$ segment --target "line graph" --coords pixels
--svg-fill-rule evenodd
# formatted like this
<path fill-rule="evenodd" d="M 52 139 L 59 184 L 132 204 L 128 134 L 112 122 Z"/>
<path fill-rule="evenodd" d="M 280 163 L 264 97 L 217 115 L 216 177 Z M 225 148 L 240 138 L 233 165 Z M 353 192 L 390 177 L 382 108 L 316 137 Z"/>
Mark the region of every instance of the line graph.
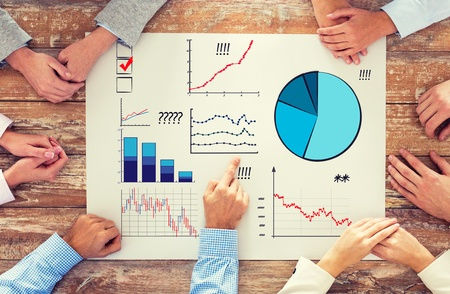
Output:
<path fill-rule="evenodd" d="M 197 217 L 197 211 L 195 201 L 193 203 L 193 194 L 190 189 L 186 191 L 182 189 L 178 191 L 174 190 L 170 192 L 162 191 L 143 191 L 133 187 L 127 191 L 121 190 L 121 229 L 122 237 L 198 237 L 198 232 L 193 224 L 192 219 Z"/>
<path fill-rule="evenodd" d="M 255 131 L 256 120 L 251 119 L 246 113 L 234 116 L 227 114 L 213 114 L 206 118 L 202 119 L 195 119 L 193 113 L 192 107 L 190 110 L 190 154 L 258 154 Z"/>
<path fill-rule="evenodd" d="M 352 222 L 348 217 L 341 219 L 336 219 L 334 216 L 332 210 L 328 211 L 323 207 L 319 208 L 315 211 L 313 211 L 310 213 L 305 212 L 301 206 L 293 202 L 289 203 L 285 203 L 285 196 L 283 196 L 278 194 L 274 194 L 273 197 L 280 200 L 283 207 L 288 208 L 292 208 L 296 209 L 310 222 L 312 222 L 314 218 L 323 216 L 332 220 L 336 226 L 340 226 L 345 225 L 350 226 Z"/>
<path fill-rule="evenodd" d="M 348 204 L 349 198 L 343 196 L 337 197 L 333 197 L 333 193 L 306 194 L 289 192 L 289 197 L 285 194 L 277 193 L 275 189 L 276 170 L 273 166 L 272 173 L 273 178 L 272 189 L 272 238 L 283 237 L 338 237 L 344 229 L 352 224 L 352 221 L 348 215 L 351 211 Z"/>
<path fill-rule="evenodd" d="M 148 114 L 148 109 L 145 109 L 139 112 L 133 112 L 129 114 L 124 117 L 122 117 L 122 121 L 126 121 L 134 118 L 141 115 Z"/>
<path fill-rule="evenodd" d="M 241 96 L 248 95 L 257 95 L 259 98 L 260 92 L 258 91 L 248 91 L 240 90 L 242 91 L 218 90 L 208 90 L 208 86 L 213 83 L 216 78 L 228 70 L 229 68 L 238 66 L 242 64 L 246 58 L 253 46 L 255 40 L 250 40 L 249 45 L 238 60 L 234 62 L 231 62 L 222 67 L 211 75 L 209 79 L 194 86 L 192 81 L 193 73 L 193 50 L 192 46 L 193 40 L 191 39 L 187 39 L 188 47 L 187 51 L 188 55 L 188 72 L 188 90 L 187 94 L 190 95 L 194 94 L 207 95 L 224 95 L 222 96 L 231 95 L 237 95 Z"/>
<path fill-rule="evenodd" d="M 152 126 L 148 123 L 148 119 L 147 116 L 150 112 L 148 108 L 145 108 L 140 111 L 133 111 L 129 113 L 124 115 L 123 111 L 124 105 L 124 99 L 120 97 L 120 126 L 123 127 L 133 127 Z M 132 107 L 130 107 L 129 102 L 124 106 L 127 106 L 132 109 L 139 107 L 135 105 Z"/>

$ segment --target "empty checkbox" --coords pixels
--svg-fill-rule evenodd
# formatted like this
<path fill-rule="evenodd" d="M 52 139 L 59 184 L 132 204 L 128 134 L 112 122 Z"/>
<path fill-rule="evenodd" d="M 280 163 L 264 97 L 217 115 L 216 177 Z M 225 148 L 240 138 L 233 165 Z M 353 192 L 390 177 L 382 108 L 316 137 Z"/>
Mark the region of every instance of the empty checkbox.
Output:
<path fill-rule="evenodd" d="M 125 45 L 121 44 L 118 41 L 116 44 L 116 57 L 119 58 L 125 58 L 127 59 L 131 57 L 133 52 L 132 48 L 129 47 Z"/>
<path fill-rule="evenodd" d="M 133 84 L 132 77 L 117 77 L 116 80 L 116 92 L 119 93 L 131 93 Z"/>

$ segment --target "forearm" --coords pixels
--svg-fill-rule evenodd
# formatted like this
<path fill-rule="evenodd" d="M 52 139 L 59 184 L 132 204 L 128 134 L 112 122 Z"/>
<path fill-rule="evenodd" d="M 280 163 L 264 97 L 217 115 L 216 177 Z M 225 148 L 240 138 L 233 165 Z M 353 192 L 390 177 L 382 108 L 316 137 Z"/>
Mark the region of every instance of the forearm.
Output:
<path fill-rule="evenodd" d="M 318 23 L 319 27 L 325 27 L 330 26 L 336 24 L 336 21 L 330 19 L 326 16 L 338 9 L 343 8 L 351 7 L 347 0 L 311 0 L 313 6 L 316 19 Z"/>
<path fill-rule="evenodd" d="M 4 60 L 8 56 L 13 52 L 27 43 L 31 38 L 26 32 L 21 29 L 18 25 L 10 16 L 6 11 L 0 8 L 0 26 L 1 30 L 0 43 L 0 61 Z"/>
<path fill-rule="evenodd" d="M 233 230 L 207 229 L 202 229 L 200 233 L 200 241 L 199 258 L 194 268 L 192 275 L 190 293 L 222 293 L 233 294 L 238 293 L 238 271 L 239 267 L 238 263 L 237 246 L 237 231 Z"/>
<path fill-rule="evenodd" d="M 0 275 L 0 293 L 50 293 L 53 289 L 56 283 L 74 266 L 83 259 L 66 243 L 55 233 L 45 242 L 8 271 Z"/>

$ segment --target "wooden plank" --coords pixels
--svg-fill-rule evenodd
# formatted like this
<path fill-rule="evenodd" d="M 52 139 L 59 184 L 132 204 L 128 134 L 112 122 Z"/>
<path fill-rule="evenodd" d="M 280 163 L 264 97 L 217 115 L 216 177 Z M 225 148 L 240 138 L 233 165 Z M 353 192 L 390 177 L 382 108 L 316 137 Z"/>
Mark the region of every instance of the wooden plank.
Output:
<path fill-rule="evenodd" d="M 134 293 L 188 293 L 192 270 L 196 261 L 110 261 L 102 260 L 100 261 L 84 261 L 71 270 L 55 288 L 55 293 L 85 293 L 130 293 L 131 288 Z M 372 293 L 401 293 L 407 291 L 418 293 L 430 293 L 413 271 L 403 266 L 383 261 L 362 261 L 344 271 L 337 279 L 328 293 L 348 293 L 349 289 L 354 293 L 362 293 L 368 291 Z M 291 275 L 297 261 L 241 261 L 239 272 L 239 293 L 277 293 L 284 285 Z M 0 263 L 0 272 L 4 272 L 16 264 L 15 260 L 7 260 Z"/>
<path fill-rule="evenodd" d="M 79 103 L 67 102 L 60 104 L 53 104 L 45 102 L 0 102 L 0 112 L 10 117 L 15 120 L 16 130 L 24 132 L 51 135 L 55 136 L 61 143 L 68 154 L 85 154 L 85 107 L 84 103 Z M 395 153 L 401 148 L 407 148 L 416 155 L 428 155 L 429 150 L 435 150 L 442 155 L 450 156 L 450 144 L 427 138 L 415 112 L 415 105 L 388 104 L 387 107 L 387 127 L 386 134 L 388 154 Z"/>
<path fill-rule="evenodd" d="M 388 103 L 416 103 L 418 97 L 429 88 L 446 80 L 450 79 L 450 71 L 446 70 L 450 67 L 450 55 L 446 52 L 388 52 L 387 57 L 386 82 L 386 94 Z M 0 101 L 45 101 L 45 99 L 38 97 L 35 92 L 22 76 L 21 74 L 13 70 L 8 65 L 0 69 L 0 75 L 2 78 L 0 81 Z M 74 96 L 70 101 L 85 101 L 85 87 L 83 87 Z M 37 51 L 56 56 L 60 50 L 58 49 L 39 49 Z"/>
<path fill-rule="evenodd" d="M 309 0 L 285 0 L 255 1 L 250 0 L 242 1 L 224 1 L 170 0 L 147 25 L 143 31 L 147 32 L 238 33 L 315 33 L 317 26 Z M 93 30 L 95 26 L 93 20 L 95 16 L 105 5 L 107 1 L 59 1 L 57 6 L 51 1 L 43 1 L 38 4 L 34 1 L 3 1 L 3 6 L 12 16 L 34 39 L 31 43 L 32 47 L 49 48 L 62 48 L 84 37 L 84 32 Z M 450 21 L 448 19 L 404 39 L 394 36 L 388 37 L 388 51 L 450 51 Z M 355 6 L 375 10 L 390 1 L 386 0 L 371 1 L 367 0 L 356 1 L 351 1 Z"/>

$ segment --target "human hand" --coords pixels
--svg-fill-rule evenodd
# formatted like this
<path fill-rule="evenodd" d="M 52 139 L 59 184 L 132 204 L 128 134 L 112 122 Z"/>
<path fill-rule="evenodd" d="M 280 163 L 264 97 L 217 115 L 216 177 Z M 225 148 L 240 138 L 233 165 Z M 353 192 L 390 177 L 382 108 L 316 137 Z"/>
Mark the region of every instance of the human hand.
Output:
<path fill-rule="evenodd" d="M 47 181 L 54 181 L 59 172 L 64 166 L 67 162 L 68 158 L 62 149 L 59 154 L 59 158 L 51 164 L 45 164 L 47 159 L 38 158 L 34 157 L 29 157 L 23 158 L 18 161 L 12 166 L 4 172 L 4 176 L 7 183 L 10 188 L 14 188 L 18 185 L 24 183 L 38 181 L 42 180 Z"/>
<path fill-rule="evenodd" d="M 319 27 L 329 27 L 337 25 L 343 23 L 349 19 L 345 17 L 333 19 L 327 16 L 331 13 L 339 9 L 346 8 L 351 8 L 351 6 L 347 0 L 336 0 L 330 1 L 316 0 L 312 0 L 315 16 L 318 23 Z M 359 53 L 349 56 L 342 56 L 342 59 L 348 64 L 355 63 L 356 65 L 360 63 Z M 360 52 L 364 57 L 367 53 L 367 50 L 365 49 Z M 335 58 L 339 58 L 334 53 Z"/>
<path fill-rule="evenodd" d="M 352 55 L 364 50 L 371 44 L 382 37 L 396 32 L 397 30 L 394 24 L 388 15 L 383 11 L 373 12 L 361 9 L 353 8 L 338 9 L 327 16 L 331 19 L 349 18 L 348 20 L 340 24 L 330 27 L 320 28 L 316 31 L 320 36 L 321 42 L 336 56 L 340 57 Z"/>
<path fill-rule="evenodd" d="M 14 132 L 10 130 L 6 130 L 0 138 L 0 145 L 15 156 L 26 157 L 35 157 L 48 160 L 52 160 L 61 152 L 62 148 L 57 144 L 56 140 L 50 138 L 44 135 L 39 135 L 23 134 Z"/>
<path fill-rule="evenodd" d="M 416 111 L 419 116 L 419 119 L 421 123 L 425 128 L 426 135 L 431 138 L 437 136 L 440 141 L 445 141 L 450 134 L 450 79 L 433 87 L 424 93 L 418 100 L 418 104 Z M 436 133 L 439 127 L 439 126 L 444 126 L 437 135 Z"/>
<path fill-rule="evenodd" d="M 369 254 L 373 247 L 378 243 L 383 240 L 396 231 L 399 227 L 395 218 L 366 218 L 355 223 L 348 227 L 332 247 L 317 264 L 319 266 L 335 277 L 336 277 L 346 268 L 356 263 Z"/>
<path fill-rule="evenodd" d="M 91 214 L 79 216 L 67 234 L 63 238 L 66 243 L 67 243 L 84 258 L 93 258 L 104 257 L 120 250 L 121 248 L 121 238 L 120 233 L 113 221 L 102 218 Z"/>
<path fill-rule="evenodd" d="M 89 72 L 97 60 L 117 39 L 117 37 L 102 27 L 98 27 L 95 31 L 90 34 L 83 39 L 76 42 L 63 49 L 58 56 L 58 60 L 63 64 L 65 64 L 72 74 L 71 81 L 78 82 L 85 81 Z"/>
<path fill-rule="evenodd" d="M 11 54 L 5 59 L 12 67 L 20 72 L 35 90 L 39 96 L 43 97 L 53 103 L 58 103 L 70 98 L 77 91 L 83 86 L 83 83 L 70 83 L 65 80 L 71 79 L 72 75 L 68 69 L 51 56 L 41 53 L 36 53 L 26 47 L 22 47 Z"/>
<path fill-rule="evenodd" d="M 395 155 L 390 155 L 388 159 L 391 165 L 388 166 L 388 171 L 391 177 L 390 182 L 394 189 L 417 206 L 426 212 L 436 217 L 450 222 L 450 165 L 445 159 L 441 157 L 434 151 L 430 152 L 430 157 L 434 163 L 438 166 L 442 173 L 441 175 L 429 168 L 407 150 L 401 149 L 400 154 L 409 164 L 413 169 L 410 168 L 403 163 Z"/>
<path fill-rule="evenodd" d="M 234 158 L 230 163 L 225 173 L 220 181 L 210 181 L 203 197 L 204 208 L 206 223 L 206 228 L 229 229 L 235 229 L 246 211 L 249 203 L 249 198 L 248 193 L 244 192 L 238 181 L 235 177 L 236 170 L 240 162 L 240 158 Z"/>
<path fill-rule="evenodd" d="M 399 228 L 397 231 L 387 238 L 382 241 L 371 250 L 373 254 L 383 259 L 405 265 L 410 267 L 417 273 L 421 272 L 425 268 L 435 260 L 434 256 L 411 234 L 402 228 Z"/>

